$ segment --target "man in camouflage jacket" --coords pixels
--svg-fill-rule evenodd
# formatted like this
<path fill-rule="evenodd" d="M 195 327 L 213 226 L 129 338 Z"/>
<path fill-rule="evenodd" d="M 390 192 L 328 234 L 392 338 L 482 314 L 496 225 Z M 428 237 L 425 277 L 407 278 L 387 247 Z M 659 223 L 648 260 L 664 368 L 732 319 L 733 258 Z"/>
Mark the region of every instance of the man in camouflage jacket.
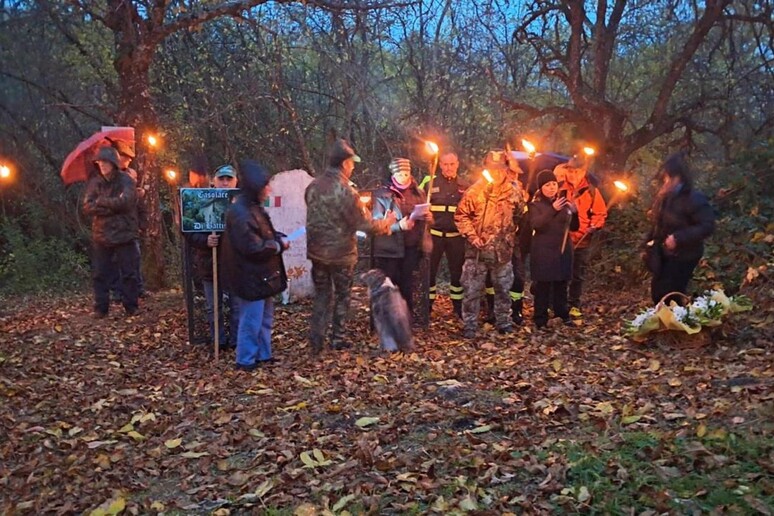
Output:
<path fill-rule="evenodd" d="M 504 152 L 493 151 L 488 154 L 485 161 L 485 169 L 489 171 L 493 179 L 492 183 L 482 177 L 465 192 L 455 214 L 457 228 L 466 240 L 465 260 L 461 279 L 464 292 L 462 307 L 463 331 L 464 338 L 474 338 L 477 330 L 481 296 L 487 273 L 490 273 L 495 291 L 495 320 L 498 331 L 503 334 L 512 332 L 512 326 L 509 290 L 513 281 L 512 257 L 519 219 L 523 213 L 526 200 L 523 191 L 515 181 L 509 180 Z"/>
<path fill-rule="evenodd" d="M 391 225 L 396 222 L 395 215 L 390 213 L 384 219 L 372 220 L 360 205 L 358 193 L 349 185 L 349 179 L 359 158 L 346 140 L 340 139 L 334 143 L 329 155 L 328 167 L 323 174 L 312 181 L 304 192 L 307 209 L 307 256 L 312 262 L 312 276 L 315 292 L 310 331 L 310 342 L 313 354 L 322 352 L 332 304 L 333 318 L 331 345 L 332 349 L 344 349 L 350 346 L 344 339 L 344 324 L 348 314 L 354 269 L 358 258 L 356 231 L 380 234 L 389 234 Z"/>

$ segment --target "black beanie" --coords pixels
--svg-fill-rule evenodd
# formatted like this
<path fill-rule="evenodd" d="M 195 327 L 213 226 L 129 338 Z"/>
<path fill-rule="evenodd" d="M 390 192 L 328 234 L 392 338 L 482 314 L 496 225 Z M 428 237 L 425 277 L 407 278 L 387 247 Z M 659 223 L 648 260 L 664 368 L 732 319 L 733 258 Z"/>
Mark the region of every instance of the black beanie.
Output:
<path fill-rule="evenodd" d="M 558 182 L 557 178 L 551 170 L 546 169 L 539 172 L 537 178 L 537 184 L 539 189 L 543 187 L 547 183 L 552 182 Z"/>

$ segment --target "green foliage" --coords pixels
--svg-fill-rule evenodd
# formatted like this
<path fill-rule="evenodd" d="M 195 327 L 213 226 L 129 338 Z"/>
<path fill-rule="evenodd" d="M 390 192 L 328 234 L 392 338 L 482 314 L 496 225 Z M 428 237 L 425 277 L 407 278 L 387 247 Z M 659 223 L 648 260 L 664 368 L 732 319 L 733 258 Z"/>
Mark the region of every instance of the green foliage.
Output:
<path fill-rule="evenodd" d="M 0 248 L 0 294 L 31 293 L 40 293 L 76 289 L 83 286 L 88 277 L 88 264 L 86 258 L 74 250 L 71 243 L 54 237 L 28 237 L 16 226 L 6 223 L 0 229 L 3 244 Z"/>
<path fill-rule="evenodd" d="M 722 438 L 706 439 L 701 442 L 652 433 L 631 432 L 622 434 L 613 440 L 602 439 L 592 443 L 562 442 L 552 450 L 568 461 L 567 484 L 562 496 L 556 497 L 555 502 L 564 509 L 576 502 L 579 493 L 585 488 L 591 496 L 587 503 L 589 514 L 639 513 L 646 509 L 678 513 L 704 512 L 736 506 L 743 512 L 752 510 L 751 502 L 757 501 L 762 506 L 772 506 L 774 499 L 764 483 L 766 472 L 759 463 L 759 458 L 774 452 L 774 443 L 771 438 L 751 436 L 745 438 L 732 434 Z"/>

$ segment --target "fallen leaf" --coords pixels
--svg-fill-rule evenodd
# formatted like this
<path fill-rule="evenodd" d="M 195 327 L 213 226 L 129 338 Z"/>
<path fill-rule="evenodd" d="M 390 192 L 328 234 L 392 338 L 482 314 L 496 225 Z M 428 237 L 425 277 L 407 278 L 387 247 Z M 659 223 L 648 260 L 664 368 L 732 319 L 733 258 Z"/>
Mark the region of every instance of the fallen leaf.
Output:
<path fill-rule="evenodd" d="M 624 426 L 625 425 L 631 424 L 637 422 L 641 419 L 642 415 L 628 415 L 630 416 L 625 416 L 621 418 L 621 422 Z"/>
<path fill-rule="evenodd" d="M 336 504 L 332 508 L 332 512 L 336 513 L 342 510 L 348 503 L 356 498 L 356 495 L 350 494 L 339 499 Z"/>
<path fill-rule="evenodd" d="M 474 434 L 478 434 L 488 432 L 492 430 L 492 426 L 490 425 L 483 425 L 470 430 L 470 433 Z"/>
<path fill-rule="evenodd" d="M 164 442 L 165 446 L 169 449 L 173 449 L 181 445 L 182 441 L 182 438 L 178 438 L 176 439 L 171 439 Z"/>
<path fill-rule="evenodd" d="M 364 428 L 377 423 L 379 422 L 379 417 L 361 417 L 355 422 L 356 426 L 361 427 L 359 428 Z"/>
<path fill-rule="evenodd" d="M 88 516 L 114 516 L 124 511 L 126 504 L 124 498 L 119 496 L 119 497 L 107 501 L 90 512 Z"/>

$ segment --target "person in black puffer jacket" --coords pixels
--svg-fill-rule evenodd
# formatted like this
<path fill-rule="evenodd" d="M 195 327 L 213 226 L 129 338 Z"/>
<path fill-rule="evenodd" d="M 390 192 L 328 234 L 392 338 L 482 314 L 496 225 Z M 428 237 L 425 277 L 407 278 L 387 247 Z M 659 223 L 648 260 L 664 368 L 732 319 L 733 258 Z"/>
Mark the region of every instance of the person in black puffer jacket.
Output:
<path fill-rule="evenodd" d="M 232 295 L 236 295 L 239 308 L 239 326 L 237 336 L 236 365 L 239 370 L 252 370 L 262 363 L 272 361 L 271 336 L 274 314 L 273 296 L 287 289 L 287 277 L 281 253 L 289 247 L 284 235 L 275 230 L 263 204 L 270 192 L 268 185 L 269 175 L 261 165 L 251 160 L 245 160 L 240 165 L 239 183 L 242 190 L 227 211 L 223 248 L 226 281 Z"/>
<path fill-rule="evenodd" d="M 92 251 L 93 285 L 95 300 L 94 313 L 96 318 L 103 318 L 109 313 L 111 278 L 120 277 L 122 303 L 127 314 L 131 316 L 137 312 L 139 289 L 137 273 L 139 256 L 136 251 L 135 241 L 138 237 L 137 202 L 134 180 L 119 170 L 120 165 L 118 153 L 114 148 L 106 146 L 98 150 L 95 162 L 100 172 L 88 181 L 84 197 L 83 210 L 86 216 L 92 217 Z"/>
<path fill-rule="evenodd" d="M 715 213 L 706 196 L 693 188 L 692 176 L 682 153 L 675 153 L 667 158 L 656 176 L 662 183 L 650 213 L 652 226 L 645 239 L 654 259 L 648 264 L 652 274 L 651 287 L 651 297 L 655 304 L 670 292 L 679 292 L 685 294 L 694 270 L 704 253 L 704 240 L 715 231 Z M 675 296 L 674 301 L 683 302 Z"/>

